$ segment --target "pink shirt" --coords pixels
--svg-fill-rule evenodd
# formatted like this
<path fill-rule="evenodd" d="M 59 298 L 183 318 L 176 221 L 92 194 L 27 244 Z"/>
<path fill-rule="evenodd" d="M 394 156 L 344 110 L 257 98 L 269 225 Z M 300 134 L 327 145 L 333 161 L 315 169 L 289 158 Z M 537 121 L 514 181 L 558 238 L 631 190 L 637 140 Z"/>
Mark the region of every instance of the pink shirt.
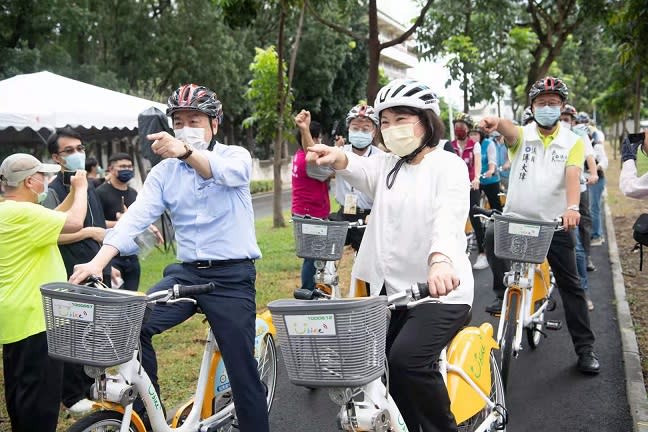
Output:
<path fill-rule="evenodd" d="M 313 179 L 307 176 L 305 153 L 300 147 L 294 155 L 292 163 L 292 214 L 297 215 L 308 215 L 319 218 L 328 218 L 330 211 L 330 204 L 328 186 L 328 181 L 323 182 L 318 180 Z"/>

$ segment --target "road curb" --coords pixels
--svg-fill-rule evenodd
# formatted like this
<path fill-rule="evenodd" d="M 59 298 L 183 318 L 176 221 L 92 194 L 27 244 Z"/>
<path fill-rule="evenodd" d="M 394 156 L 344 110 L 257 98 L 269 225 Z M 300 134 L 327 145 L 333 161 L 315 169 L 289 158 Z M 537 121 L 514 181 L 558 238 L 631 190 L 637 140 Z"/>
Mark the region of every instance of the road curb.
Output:
<path fill-rule="evenodd" d="M 604 203 L 605 219 L 608 241 L 608 246 L 618 322 L 621 338 L 626 384 L 626 390 L 634 427 L 634 432 L 648 432 L 648 401 L 643 378 L 640 356 L 629 305 L 626 299 L 626 294 L 619 253 L 615 233 L 612 214 L 607 202 Z"/>

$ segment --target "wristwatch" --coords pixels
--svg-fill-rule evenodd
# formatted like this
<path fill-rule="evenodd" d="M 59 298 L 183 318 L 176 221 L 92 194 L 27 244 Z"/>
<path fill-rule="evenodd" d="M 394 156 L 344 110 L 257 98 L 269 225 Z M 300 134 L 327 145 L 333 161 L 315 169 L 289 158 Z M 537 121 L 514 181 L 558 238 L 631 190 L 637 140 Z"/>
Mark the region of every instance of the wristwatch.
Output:
<path fill-rule="evenodd" d="M 185 160 L 193 153 L 193 149 L 186 143 L 183 143 L 186 152 L 181 156 L 176 157 L 180 160 Z"/>
<path fill-rule="evenodd" d="M 579 212 L 579 205 L 573 204 L 575 205 L 571 205 L 567 207 L 567 210 L 571 210 L 574 211 Z"/>

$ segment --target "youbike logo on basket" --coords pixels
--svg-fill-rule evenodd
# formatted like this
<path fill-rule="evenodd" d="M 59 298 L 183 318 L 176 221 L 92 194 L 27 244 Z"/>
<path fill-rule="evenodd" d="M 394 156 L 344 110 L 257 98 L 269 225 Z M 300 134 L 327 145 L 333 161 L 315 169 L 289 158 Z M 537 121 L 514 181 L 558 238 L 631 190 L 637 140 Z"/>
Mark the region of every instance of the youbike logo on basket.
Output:
<path fill-rule="evenodd" d="M 57 299 L 53 299 L 52 302 L 53 315 L 56 317 L 89 322 L 94 322 L 94 305 L 92 304 L 81 303 Z"/>
<path fill-rule="evenodd" d="M 332 314 L 323 314 L 321 315 L 290 315 L 284 317 L 287 328 L 288 334 L 292 336 L 321 336 L 336 335 L 335 320 L 335 316 Z"/>
<path fill-rule="evenodd" d="M 311 235 L 326 236 L 327 234 L 328 229 L 326 226 L 310 224 L 303 224 L 302 227 L 302 233 L 305 234 Z"/>

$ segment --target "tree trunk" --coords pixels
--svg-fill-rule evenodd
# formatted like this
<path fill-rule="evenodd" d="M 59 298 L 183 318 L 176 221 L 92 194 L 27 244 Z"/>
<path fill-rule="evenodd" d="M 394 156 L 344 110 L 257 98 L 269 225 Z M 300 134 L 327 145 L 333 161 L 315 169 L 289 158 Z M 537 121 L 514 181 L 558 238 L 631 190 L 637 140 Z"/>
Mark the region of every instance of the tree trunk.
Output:
<path fill-rule="evenodd" d="M 634 126 L 634 133 L 640 133 L 641 107 L 641 94 L 642 74 L 641 67 L 639 67 L 635 83 L 635 88 L 634 97 L 635 97 L 633 110 Z"/>
<path fill-rule="evenodd" d="M 273 200 L 273 225 L 275 228 L 284 227 L 285 223 L 282 210 L 282 204 L 281 200 L 282 194 L 282 181 L 281 176 L 282 158 L 283 130 L 284 126 L 283 122 L 285 106 L 285 97 L 283 71 L 283 45 L 285 21 L 285 4 L 281 0 L 277 50 L 278 62 L 278 105 L 277 109 L 278 115 L 278 120 L 277 133 L 274 145 L 273 166 L 274 187 Z"/>
<path fill-rule="evenodd" d="M 375 100 L 378 90 L 380 51 L 380 44 L 377 17 L 377 9 L 376 0 L 369 0 L 369 28 L 368 49 L 369 63 L 367 89 L 367 103 L 371 105 L 375 105 Z"/>

